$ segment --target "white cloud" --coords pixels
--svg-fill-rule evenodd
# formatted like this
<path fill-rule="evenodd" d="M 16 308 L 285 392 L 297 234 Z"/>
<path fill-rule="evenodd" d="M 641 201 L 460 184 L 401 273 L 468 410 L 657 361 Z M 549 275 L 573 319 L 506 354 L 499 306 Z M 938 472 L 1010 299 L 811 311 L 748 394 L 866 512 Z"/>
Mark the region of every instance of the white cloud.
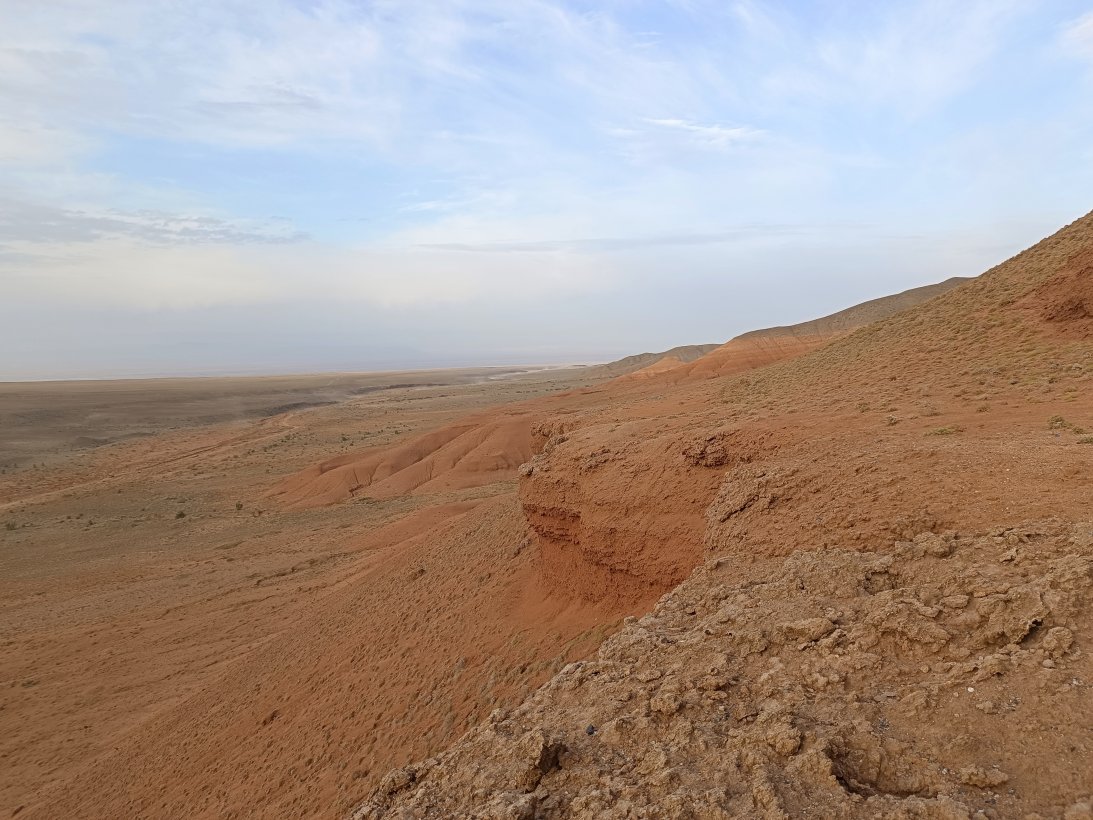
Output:
<path fill-rule="evenodd" d="M 814 32 L 796 27 L 785 29 L 783 57 L 762 84 L 766 92 L 786 99 L 807 99 L 812 102 L 883 106 L 916 117 L 942 104 L 974 85 L 980 74 L 1001 49 L 1009 30 L 1028 8 L 1018 0 L 972 0 L 956 5 L 942 0 L 916 0 L 908 3 L 879 4 L 864 12 L 852 6 L 847 13 L 851 17 L 833 17 L 832 24 Z M 786 51 L 799 50 L 797 58 Z"/>
<path fill-rule="evenodd" d="M 0 109 L 48 126 L 244 146 L 275 145 L 322 152 L 330 141 L 357 141 L 367 150 L 407 159 L 455 163 L 492 148 L 494 162 L 516 162 L 551 140 L 560 110 L 577 123 L 587 116 L 618 121 L 662 117 L 665 111 L 684 110 L 701 119 L 728 79 L 705 55 L 675 54 L 622 27 L 609 13 L 583 13 L 549 0 L 512 3 L 501 0 L 425 0 L 415 3 L 332 0 L 316 5 L 280 0 L 229 0 L 210 6 L 156 0 L 140 3 L 57 0 L 22 7 L 20 25 L 0 30 Z"/>
<path fill-rule="evenodd" d="M 1075 20 L 1065 27 L 1062 36 L 1062 41 L 1065 48 L 1072 53 L 1078 56 L 1093 60 L 1093 11 Z"/>
<path fill-rule="evenodd" d="M 207 7 L 163 2 L 88 4 L 72 0 L 25 8 L 20 23 L 0 34 L 0 98 L 7 110 L 76 127 L 106 127 L 125 133 L 265 144 L 307 134 L 367 136 L 390 111 L 375 104 L 375 89 L 366 87 L 379 50 L 373 29 L 365 22 L 352 17 L 349 3 L 328 4 L 313 13 L 287 2 L 255 3 L 239 0 Z"/>
<path fill-rule="evenodd" d="M 262 221 L 229 219 L 207 214 L 186 214 L 155 210 L 123 211 L 113 209 L 92 211 L 57 207 L 25 200 L 0 198 L 0 242 L 18 242 L 25 245 L 87 242 L 105 238 L 127 238 L 155 245 L 282 243 L 299 241 L 307 237 L 283 222 L 270 220 Z"/>
<path fill-rule="evenodd" d="M 48 167 L 69 161 L 87 152 L 90 141 L 69 130 L 45 127 L 36 123 L 16 122 L 5 122 L 0 119 L 0 166 L 7 164 L 28 168 Z"/>
<path fill-rule="evenodd" d="M 697 144 L 703 147 L 723 150 L 745 142 L 752 141 L 764 135 L 762 130 L 744 126 L 729 126 L 713 124 L 701 124 L 673 118 L 647 119 L 649 123 L 668 129 L 684 132 Z"/>

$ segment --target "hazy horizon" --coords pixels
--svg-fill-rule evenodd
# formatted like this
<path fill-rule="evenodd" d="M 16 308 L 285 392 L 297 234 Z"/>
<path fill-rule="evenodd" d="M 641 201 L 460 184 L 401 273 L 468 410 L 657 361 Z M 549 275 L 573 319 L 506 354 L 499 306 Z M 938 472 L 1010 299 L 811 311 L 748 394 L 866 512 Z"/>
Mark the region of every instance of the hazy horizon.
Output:
<path fill-rule="evenodd" d="M 520 362 L 496 365 L 455 364 L 434 366 L 418 366 L 412 363 L 403 367 L 397 363 L 381 364 L 374 369 L 333 368 L 329 369 L 306 368 L 285 370 L 275 369 L 237 370 L 233 369 L 184 371 L 165 373 L 150 371 L 114 372 L 98 375 L 92 374 L 76 375 L 54 374 L 0 380 L 0 384 L 64 382 L 150 381 L 161 380 L 212 379 L 285 378 L 316 376 L 375 375 L 451 371 L 494 370 L 516 373 L 523 372 L 522 368 L 539 371 L 595 366 L 608 362 L 598 360 L 586 362 L 564 362 L 542 363 Z"/>
<path fill-rule="evenodd" d="M 345 371 L 596 361 L 681 345 L 722 342 L 747 330 L 802 321 L 913 287 L 980 273 L 1093 209 L 1093 15 L 1087 4 L 913 0 L 867 6 L 843 2 L 587 2 L 466 0 L 412 3 L 225 0 L 214 4 L 0 1 L 0 233 L 0 379 Z"/>

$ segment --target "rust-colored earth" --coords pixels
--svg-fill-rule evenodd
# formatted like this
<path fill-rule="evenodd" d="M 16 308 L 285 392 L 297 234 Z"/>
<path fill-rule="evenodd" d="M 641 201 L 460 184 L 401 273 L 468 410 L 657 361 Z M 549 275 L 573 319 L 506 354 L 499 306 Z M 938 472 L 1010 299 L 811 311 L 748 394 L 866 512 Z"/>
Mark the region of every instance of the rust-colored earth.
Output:
<path fill-rule="evenodd" d="M 674 352 L 626 367 L 535 373 L 483 383 L 377 390 L 313 409 L 167 431 L 8 470 L 1 480 L 3 697 L 0 707 L 0 801 L 19 817 L 342 817 L 367 798 L 364 815 L 598 816 L 625 798 L 634 816 L 733 816 L 1078 817 L 1093 794 L 1089 582 L 1093 488 L 1093 341 L 1089 326 L 1093 215 L 978 278 L 902 295 L 807 324 L 740 337 L 697 358 Z M 1019 704 L 1010 709 L 1001 688 L 984 708 L 951 710 L 938 693 L 987 648 Z M 587 676 L 569 670 L 520 707 L 541 684 L 615 634 Z M 914 684 L 925 693 L 905 715 L 870 707 Z M 827 646 L 837 681 L 802 649 L 842 630 L 847 640 Z M 609 702 L 613 732 L 598 738 L 577 725 Z M 626 617 L 645 613 L 676 587 L 638 634 Z M 1003 750 L 989 761 L 969 739 Z M 709 618 L 709 632 L 687 625 L 686 617 Z M 1021 738 L 1037 738 L 1018 767 Z"/>

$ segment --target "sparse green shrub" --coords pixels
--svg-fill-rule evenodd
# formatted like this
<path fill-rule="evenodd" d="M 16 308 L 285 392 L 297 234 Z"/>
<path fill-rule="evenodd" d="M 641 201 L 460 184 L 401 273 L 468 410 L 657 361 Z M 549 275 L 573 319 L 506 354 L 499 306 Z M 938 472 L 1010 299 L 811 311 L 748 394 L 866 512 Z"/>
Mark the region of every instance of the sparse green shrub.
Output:
<path fill-rule="evenodd" d="M 1093 444 L 1093 435 L 1085 436 L 1079 439 L 1078 442 L 1080 444 Z"/>
<path fill-rule="evenodd" d="M 1052 430 L 1070 429 L 1073 425 L 1065 420 L 1061 415 L 1053 415 L 1048 421 L 1048 428 Z"/>
<path fill-rule="evenodd" d="M 963 428 L 956 426 L 943 426 L 927 432 L 926 435 L 931 436 L 947 436 L 962 432 Z"/>

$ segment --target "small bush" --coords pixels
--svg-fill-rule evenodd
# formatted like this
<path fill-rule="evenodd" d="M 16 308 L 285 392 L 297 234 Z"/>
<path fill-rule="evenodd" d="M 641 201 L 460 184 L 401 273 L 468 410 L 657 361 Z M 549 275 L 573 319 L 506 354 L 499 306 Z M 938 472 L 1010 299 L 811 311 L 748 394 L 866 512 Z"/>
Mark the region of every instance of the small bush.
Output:
<path fill-rule="evenodd" d="M 185 511 L 181 510 L 180 510 L 176 513 L 175 518 L 177 519 L 181 519 L 186 517 L 186 515 Z"/>
<path fill-rule="evenodd" d="M 1048 429 L 1055 430 L 1068 429 L 1074 426 L 1069 422 L 1068 422 L 1060 415 L 1053 415 L 1048 421 Z"/>
<path fill-rule="evenodd" d="M 1093 444 L 1093 435 L 1085 436 L 1079 439 L 1078 442 L 1080 444 Z"/>
<path fill-rule="evenodd" d="M 947 426 L 943 427 L 940 427 L 926 433 L 929 436 L 947 436 L 962 432 L 963 428 L 956 426 Z"/>
<path fill-rule="evenodd" d="M 236 511 L 241 511 L 243 508 L 243 503 L 241 502 L 236 502 L 235 507 Z"/>
<path fill-rule="evenodd" d="M 8 531 L 13 531 L 17 528 L 17 524 L 13 521 L 9 521 L 5 523 L 5 529 Z"/>

